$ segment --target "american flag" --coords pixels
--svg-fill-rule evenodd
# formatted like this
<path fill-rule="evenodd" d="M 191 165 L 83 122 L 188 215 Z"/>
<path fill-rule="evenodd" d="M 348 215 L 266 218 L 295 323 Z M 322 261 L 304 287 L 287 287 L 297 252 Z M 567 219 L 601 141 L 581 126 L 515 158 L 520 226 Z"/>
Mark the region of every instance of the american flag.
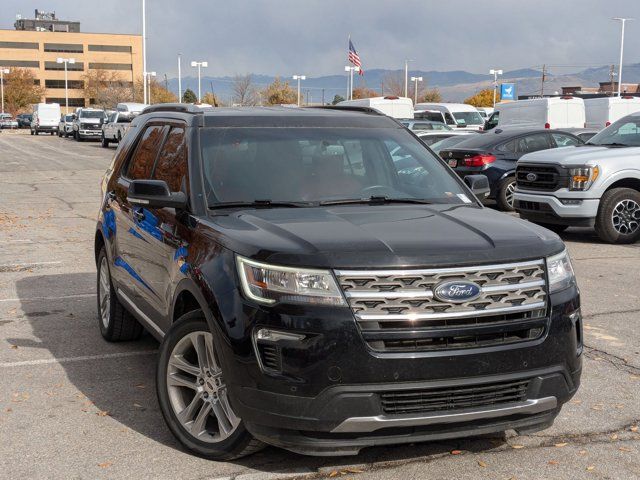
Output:
<path fill-rule="evenodd" d="M 355 66 L 359 68 L 359 75 L 364 75 L 364 72 L 362 68 L 362 64 L 359 56 L 350 38 L 349 39 L 349 44 L 348 61 L 354 65 Z"/>

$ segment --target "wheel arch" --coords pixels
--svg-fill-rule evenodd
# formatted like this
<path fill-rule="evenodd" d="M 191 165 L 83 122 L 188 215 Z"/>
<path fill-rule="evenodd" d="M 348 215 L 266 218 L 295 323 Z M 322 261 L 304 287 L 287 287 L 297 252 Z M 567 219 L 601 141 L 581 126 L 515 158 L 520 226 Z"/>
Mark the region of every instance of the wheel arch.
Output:
<path fill-rule="evenodd" d="M 605 192 L 611 190 L 615 188 L 629 188 L 640 192 L 640 178 L 626 177 L 628 178 L 623 178 L 615 181 L 611 184 L 606 187 Z"/>
<path fill-rule="evenodd" d="M 106 247 L 106 243 L 103 235 L 101 230 L 97 229 L 95 234 L 94 241 L 94 254 L 96 265 L 97 263 L 99 254 L 102 248 Z"/>
<path fill-rule="evenodd" d="M 201 310 L 204 314 L 208 322 L 212 325 L 216 323 L 213 313 L 198 286 L 190 278 L 186 278 L 179 282 L 175 290 L 171 307 L 170 316 L 170 324 L 173 324 L 181 316 L 195 310 Z"/>

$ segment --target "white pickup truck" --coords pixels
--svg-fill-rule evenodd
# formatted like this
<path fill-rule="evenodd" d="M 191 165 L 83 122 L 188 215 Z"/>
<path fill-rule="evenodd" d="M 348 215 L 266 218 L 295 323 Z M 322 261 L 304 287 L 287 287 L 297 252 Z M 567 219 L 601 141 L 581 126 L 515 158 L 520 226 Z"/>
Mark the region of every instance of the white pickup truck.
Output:
<path fill-rule="evenodd" d="M 107 148 L 111 142 L 118 143 L 121 141 L 129 127 L 134 115 L 127 112 L 117 111 L 110 114 L 106 122 L 102 125 L 101 146 Z"/>
<path fill-rule="evenodd" d="M 558 232 L 570 226 L 594 227 L 601 240 L 611 243 L 632 243 L 640 240 L 640 111 L 622 118 L 603 130 L 583 145 L 535 152 L 525 155 L 518 161 L 516 169 L 516 190 L 514 196 L 515 210 L 524 218 Z"/>

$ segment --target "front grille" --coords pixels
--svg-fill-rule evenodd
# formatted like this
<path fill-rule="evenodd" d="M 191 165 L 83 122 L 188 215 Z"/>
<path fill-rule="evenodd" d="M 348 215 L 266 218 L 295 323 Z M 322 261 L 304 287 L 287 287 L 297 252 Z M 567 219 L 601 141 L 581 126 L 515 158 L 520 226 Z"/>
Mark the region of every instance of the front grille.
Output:
<path fill-rule="evenodd" d="M 522 164 L 517 166 L 516 171 L 516 180 L 518 189 L 545 191 L 554 191 L 567 186 L 567 180 L 568 178 L 560 167 L 552 166 L 543 166 Z M 531 174 L 535 175 L 535 179 L 531 180 L 526 177 Z"/>
<path fill-rule="evenodd" d="M 530 201 L 516 200 L 514 205 L 516 209 L 521 210 L 525 210 L 545 212 L 552 212 L 553 210 L 551 206 L 546 203 L 536 202 Z"/>
<path fill-rule="evenodd" d="M 546 279 L 543 259 L 521 263 L 485 266 L 420 270 L 357 271 L 336 271 L 339 283 L 355 316 L 363 338 L 372 349 L 379 351 L 423 351 L 474 348 L 533 340 L 543 335 L 546 324 Z M 434 297 L 433 290 L 443 281 L 461 280 L 475 282 L 482 289 L 478 298 L 462 303 L 449 303 Z"/>
<path fill-rule="evenodd" d="M 510 403 L 523 402 L 527 397 L 527 391 L 530 379 L 468 386 L 462 386 L 415 390 L 397 391 L 380 394 L 382 409 L 385 414 L 409 414 L 446 411 L 492 406 Z"/>

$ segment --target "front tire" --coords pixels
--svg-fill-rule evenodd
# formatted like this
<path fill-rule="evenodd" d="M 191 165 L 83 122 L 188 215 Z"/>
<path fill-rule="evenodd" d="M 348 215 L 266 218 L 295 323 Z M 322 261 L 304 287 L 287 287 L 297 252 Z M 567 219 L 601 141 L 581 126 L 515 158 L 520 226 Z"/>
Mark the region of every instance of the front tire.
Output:
<path fill-rule="evenodd" d="M 640 238 L 640 192 L 629 188 L 615 188 L 605 192 L 600 201 L 595 224 L 595 229 L 598 236 L 603 242 L 618 244 L 627 244 L 637 242 Z"/>
<path fill-rule="evenodd" d="M 224 375 L 212 334 L 202 312 L 198 310 L 185 314 L 172 326 L 161 345 L 156 378 L 158 401 L 165 420 L 170 430 L 185 447 L 200 456 L 216 460 L 233 460 L 251 454 L 263 448 L 264 444 L 254 438 L 246 429 L 241 419 L 235 414 L 232 401 L 228 398 L 227 380 Z"/>
<path fill-rule="evenodd" d="M 514 211 L 514 195 L 515 191 L 516 183 L 515 177 L 511 176 L 503 179 L 499 182 L 496 195 L 496 201 L 498 209 L 502 211 Z"/>
<path fill-rule="evenodd" d="M 117 298 L 110 276 L 110 272 L 107 258 L 104 246 L 99 253 L 97 265 L 97 304 L 99 325 L 101 334 L 107 341 L 112 342 L 135 340 L 139 339 L 143 332 L 143 328 L 139 322 L 135 319 L 131 313 L 127 311 Z"/>

